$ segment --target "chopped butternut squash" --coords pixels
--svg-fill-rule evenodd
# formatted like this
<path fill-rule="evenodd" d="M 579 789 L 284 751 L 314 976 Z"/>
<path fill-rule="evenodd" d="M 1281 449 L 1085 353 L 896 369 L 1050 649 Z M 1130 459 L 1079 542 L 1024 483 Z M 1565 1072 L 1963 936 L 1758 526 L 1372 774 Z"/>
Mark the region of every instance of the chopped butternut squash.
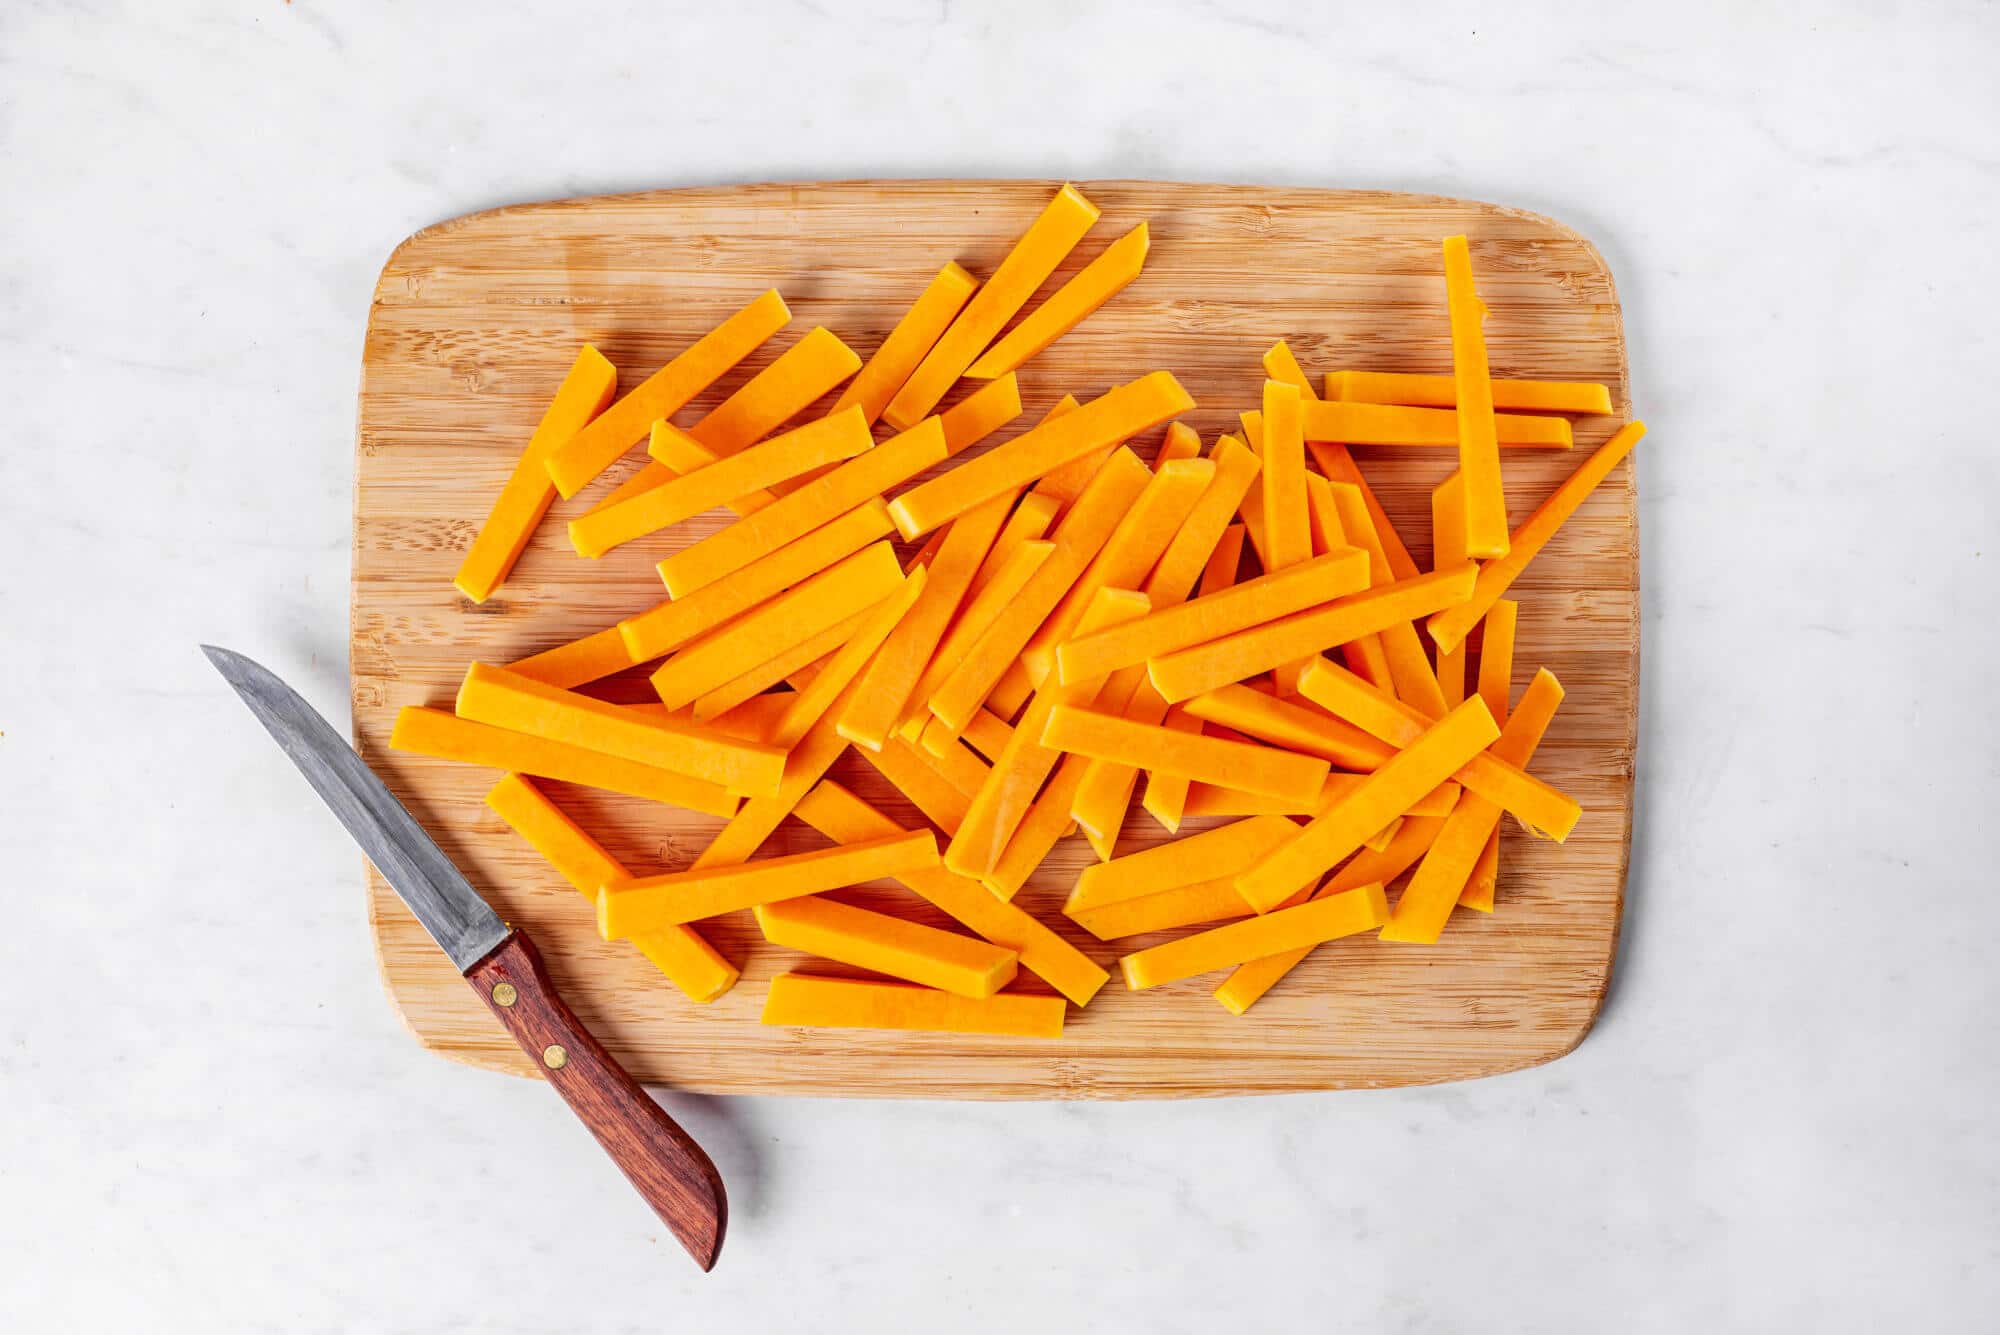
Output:
<path fill-rule="evenodd" d="M 1259 911 L 1268 911 L 1361 847 L 1371 835 L 1399 816 L 1492 743 L 1500 733 L 1482 702 L 1474 696 L 1426 731 L 1423 736 L 1368 776 L 1350 796 L 1318 815 L 1292 839 L 1274 849 L 1238 877 L 1237 890 Z M 1324 666 L 1324 660 L 1315 660 L 1314 668 Z"/>
<path fill-rule="evenodd" d="M 1337 442 L 1350 445 L 1453 448 L 1458 445 L 1459 410 L 1360 403 L 1339 403 L 1320 400 L 1304 404 L 1304 431 L 1307 442 Z M 1560 417 L 1495 414 L 1493 419 L 1498 446 L 1544 449 L 1570 449 L 1574 441 L 1570 422 Z"/>
<path fill-rule="evenodd" d="M 1430 375 L 1346 370 L 1325 373 L 1325 398 L 1337 401 L 1453 408 L 1457 406 L 1456 375 Z M 1495 378 L 1490 381 L 1492 405 L 1499 410 L 1584 415 L 1609 415 L 1612 411 L 1610 392 L 1606 385 L 1584 382 L 1559 382 Z"/>
<path fill-rule="evenodd" d="M 1265 816 L 1240 821 L 1084 868 L 1062 908 L 1071 916 L 1187 885 L 1235 875 L 1252 866 L 1275 845 L 1296 835 L 1300 827 L 1283 817 Z"/>
<path fill-rule="evenodd" d="M 739 910 L 862 883 L 913 868 L 938 865 L 935 838 L 929 831 L 914 831 L 858 844 L 767 858 L 734 866 L 702 868 L 614 882 L 601 889 L 598 899 L 599 931 L 607 941 Z"/>
<path fill-rule="evenodd" d="M 1064 516 L 1054 535 L 1056 549 L 1024 586 L 1020 594 L 967 649 L 964 657 L 928 699 L 929 710 L 955 732 L 962 732 L 977 709 L 986 702 L 1044 620 L 1080 578 L 1153 476 L 1129 449 L 1121 447 L 1107 459 Z M 1012 711 L 996 707 L 995 712 L 1006 718 Z"/>
<path fill-rule="evenodd" d="M 990 997 L 1015 978 L 1018 965 L 1017 952 L 987 942 L 816 895 L 757 905 L 754 912 L 765 940 L 806 953 L 971 998 Z"/>
<path fill-rule="evenodd" d="M 1462 601 L 1472 588 L 1476 568 L 1470 562 L 1456 570 L 1429 574 L 1345 597 L 1148 660 L 1152 683 L 1169 702 L 1176 702 L 1315 653 L 1320 649 Z"/>
<path fill-rule="evenodd" d="M 1072 186 L 1065 184 L 931 348 L 886 406 L 882 416 L 896 429 L 908 429 L 932 410 L 1096 221 L 1100 210 Z"/>
<path fill-rule="evenodd" d="M 616 369 L 593 345 L 585 344 L 559 387 L 453 577 L 456 588 L 475 603 L 483 603 L 504 581 L 557 494 L 546 467 L 547 457 L 582 430 L 609 403 L 616 389 Z"/>
<path fill-rule="evenodd" d="M 1059 643 L 1055 655 L 1059 679 L 1070 680 L 1105 674 L 1135 663 L 1164 660 L 1177 651 L 1207 645 L 1228 637 L 1282 622 L 1287 616 L 1335 605 L 1366 586 L 1366 557 L 1359 549 L 1347 548 L 1257 577 L 1216 593 L 1157 610 L 1141 620 L 1090 635 L 1074 635 Z M 1244 677 L 1264 669 L 1246 670 Z"/>
<path fill-rule="evenodd" d="M 954 260 L 941 269 L 836 401 L 835 410 L 858 405 L 871 426 L 974 293 L 979 283 Z"/>
<path fill-rule="evenodd" d="M 784 751 L 690 724 L 683 724 L 545 685 L 508 670 L 475 662 L 470 665 L 457 696 L 456 711 L 461 717 L 684 774 L 747 796 L 769 795 L 777 790 L 784 763 Z"/>
<path fill-rule="evenodd" d="M 711 465 L 682 475 L 616 505 L 594 510 L 569 523 L 570 541 L 579 554 L 596 559 L 617 546 L 727 504 L 752 491 L 821 466 L 852 458 L 873 444 L 859 409 L 850 409 L 723 457 Z M 656 435 L 675 431 L 664 422 L 655 425 Z"/>
<path fill-rule="evenodd" d="M 932 905 L 992 943 L 1018 953 L 1020 966 L 1038 975 L 1079 1007 L 1087 1004 L 1108 980 L 1108 973 L 1034 917 L 991 894 L 984 885 L 939 867 L 910 869 L 896 874 L 896 879 Z M 795 815 L 836 843 L 850 844 L 902 834 L 901 827 L 836 783 L 823 781 L 798 803 Z"/>
<path fill-rule="evenodd" d="M 1014 498 L 1004 495 L 988 501 L 953 522 L 930 568 L 930 582 L 910 614 L 900 623 L 865 676 L 857 702 L 840 724 L 842 735 L 857 745 L 878 751 L 903 718 L 906 705 L 965 597 L 965 593 L 1006 519 Z"/>
<path fill-rule="evenodd" d="M 630 662 L 642 662 L 680 647 L 894 531 L 885 504 L 878 496 L 836 517 L 821 526 L 693 592 L 622 621 L 618 626 Z"/>
<path fill-rule="evenodd" d="M 1498 420 L 1495 413 L 1484 331 L 1487 308 L 1477 297 L 1467 238 L 1460 234 L 1443 240 L 1443 256 L 1453 351 L 1455 408 L 1459 469 L 1465 491 L 1465 533 L 1463 545 L 1467 557 L 1484 560 L 1506 555 L 1509 535 L 1498 451 Z"/>
<path fill-rule="evenodd" d="M 882 602 L 901 585 L 904 575 L 891 544 L 878 541 L 680 649 L 651 678 L 655 690 L 670 709 L 676 709 Z"/>
<path fill-rule="evenodd" d="M 1017 369 L 1073 328 L 1139 276 L 1149 247 L 1148 226 L 1143 222 L 1107 248 L 989 348 L 964 373 L 970 379 L 989 379 Z"/>
<path fill-rule="evenodd" d="M 941 423 L 928 418 L 917 427 L 858 455 L 802 488 L 661 561 L 659 570 L 673 597 L 682 598 L 771 553 L 825 523 L 828 517 L 859 506 L 945 458 L 945 444 Z"/>
<path fill-rule="evenodd" d="M 1042 733 L 1042 745 L 1138 768 L 1185 774 L 1191 780 L 1227 784 L 1290 801 L 1309 803 L 1316 798 L 1329 769 L 1324 759 L 1264 746 L 1176 732 L 1157 725 L 1148 725 L 1090 710 L 1059 706 L 1052 711 Z"/>
<path fill-rule="evenodd" d="M 566 880 L 595 905 L 601 886 L 630 878 L 625 868 L 532 784 L 517 774 L 509 773 L 487 794 L 485 804 L 532 846 Z M 726 993 L 740 977 L 739 971 L 690 927 L 678 925 L 634 937 L 632 943 L 693 1001 L 706 1004 Z"/>
<path fill-rule="evenodd" d="M 1476 793 L 1468 795 L 1451 814 L 1397 904 L 1393 917 L 1382 933 L 1383 940 L 1425 943 L 1435 942 L 1501 820 L 1501 807 Z M 1493 746 L 1494 758 L 1515 766 L 1526 766 L 1564 693 L 1553 675 L 1542 669 L 1524 694 L 1522 703 Z"/>
<path fill-rule="evenodd" d="M 705 782 L 674 771 L 471 720 L 440 709 L 410 706 L 399 711 L 391 736 L 391 749 L 577 784 L 725 817 L 735 814 L 739 801 L 719 784 Z"/>
<path fill-rule="evenodd" d="M 1399 748 L 1406 748 L 1422 737 L 1432 721 L 1417 710 L 1382 693 L 1350 673 L 1322 659 L 1311 665 L 1301 681 L 1301 692 L 1315 703 Z M 1466 788 L 1499 804 L 1532 832 L 1560 842 L 1567 838 L 1581 812 L 1576 802 L 1493 755 L 1477 754 L 1454 777 Z"/>
<path fill-rule="evenodd" d="M 1172 460 L 1153 475 L 1129 512 L 1121 517 L 1104 546 L 1024 647 L 1021 659 L 1031 685 L 1039 686 L 1054 667 L 1056 648 L 1071 636 L 1098 591 L 1108 588 L 1140 589 L 1212 480 L 1216 468 L 1212 460 Z"/>
<path fill-rule="evenodd" d="M 1119 963 L 1129 988 L 1140 990 L 1293 949 L 1308 947 L 1380 926 L 1389 914 L 1382 885 L 1375 884 L 1216 928 L 1123 957 Z"/>
<path fill-rule="evenodd" d="M 995 497 L 1029 486 L 1052 469 L 1149 429 L 1191 409 L 1195 403 L 1171 374 L 1160 370 L 1114 389 L 1053 421 L 1047 422 L 904 493 L 891 502 L 891 513 L 904 537 L 911 540 Z"/>
<path fill-rule="evenodd" d="M 1435 642 L 1446 647 L 1457 646 L 1589 495 L 1629 453 L 1646 431 L 1643 423 L 1632 422 L 1621 428 L 1544 501 L 1512 536 L 1506 555 L 1482 565 L 1471 597 L 1432 616 L 1426 624 Z"/>
<path fill-rule="evenodd" d="M 546 470 L 564 499 L 574 496 L 649 432 L 652 422 L 672 416 L 789 322 L 790 312 L 774 289 L 760 295 L 614 403 L 547 457 Z"/>

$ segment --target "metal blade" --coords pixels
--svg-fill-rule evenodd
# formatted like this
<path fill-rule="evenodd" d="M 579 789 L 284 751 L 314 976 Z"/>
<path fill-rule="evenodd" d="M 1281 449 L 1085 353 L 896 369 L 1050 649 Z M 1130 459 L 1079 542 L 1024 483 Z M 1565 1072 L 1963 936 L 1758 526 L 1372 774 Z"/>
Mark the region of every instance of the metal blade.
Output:
<path fill-rule="evenodd" d="M 492 951 L 510 931 L 421 826 L 354 751 L 304 699 L 263 666 L 229 650 L 203 644 L 202 649 L 461 972 Z"/>

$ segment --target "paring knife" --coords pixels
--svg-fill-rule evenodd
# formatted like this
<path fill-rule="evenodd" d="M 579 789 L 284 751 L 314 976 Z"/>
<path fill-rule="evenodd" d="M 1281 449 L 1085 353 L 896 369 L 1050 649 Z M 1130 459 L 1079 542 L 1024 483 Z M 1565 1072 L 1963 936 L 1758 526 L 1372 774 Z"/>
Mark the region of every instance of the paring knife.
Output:
<path fill-rule="evenodd" d="M 230 650 L 204 645 L 203 651 L 306 778 L 453 963 L 704 1271 L 713 1267 L 724 1237 L 728 1212 L 724 1187 L 711 1159 L 588 1033 L 557 994 L 529 937 L 505 924 L 376 775 L 309 704 L 266 668 Z"/>

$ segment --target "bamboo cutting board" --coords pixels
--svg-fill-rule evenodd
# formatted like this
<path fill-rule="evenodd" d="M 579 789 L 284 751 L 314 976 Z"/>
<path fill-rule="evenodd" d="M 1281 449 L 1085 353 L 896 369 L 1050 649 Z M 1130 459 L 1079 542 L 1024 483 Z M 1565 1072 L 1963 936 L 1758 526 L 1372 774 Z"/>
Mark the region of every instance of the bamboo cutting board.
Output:
<path fill-rule="evenodd" d="M 745 973 L 733 992 L 709 1007 L 691 1005 L 628 945 L 598 940 L 590 906 L 481 804 L 498 773 L 391 752 L 386 744 L 399 706 L 449 703 L 468 659 L 504 663 L 605 626 L 664 597 L 652 563 L 721 522 L 703 519 L 589 562 L 569 550 L 561 524 L 639 465 L 642 450 L 549 517 L 507 584 L 482 607 L 456 595 L 451 573 L 581 342 L 592 341 L 618 366 L 627 389 L 757 292 L 775 285 L 793 308 L 793 325 L 679 417 L 688 423 L 806 330 L 823 323 L 866 357 L 932 275 L 954 257 L 984 278 L 1058 182 L 857 182 L 666 191 L 499 209 L 427 228 L 396 249 L 379 277 L 366 334 L 359 416 L 351 661 L 356 744 L 503 914 L 532 933 L 575 1010 L 640 1079 L 697 1091 L 989 1098 L 1114 1098 L 1235 1094 L 1434 1082 L 1502 1072 L 1560 1057 L 1585 1036 L 1603 999 L 1617 939 L 1630 828 L 1638 653 L 1636 493 L 1628 460 L 1524 576 L 1515 687 L 1547 665 L 1569 690 L 1533 769 L 1581 801 L 1586 814 L 1566 846 L 1533 841 L 1508 822 L 1496 914 L 1457 913 L 1437 947 L 1392 946 L 1367 937 L 1324 945 L 1242 1019 L 1211 1000 L 1218 974 L 1134 995 L 1116 977 L 1115 956 L 1153 940 L 1097 944 L 1055 911 L 1089 849 L 1066 839 L 1018 900 L 1109 966 L 1115 978 L 1057 1041 L 768 1028 L 757 1023 L 769 977 L 802 960 L 761 941 L 747 913 L 702 928 Z M 1606 381 L 1619 416 L 1577 422 L 1577 452 L 1506 451 L 1504 465 L 1514 523 L 1630 414 L 1622 326 L 1611 274 L 1589 242 L 1547 218 L 1478 203 L 1393 194 L 1104 181 L 1080 184 L 1104 216 L 1045 293 L 1139 220 L 1151 222 L 1152 250 L 1142 277 L 1021 372 L 1025 427 L 1067 390 L 1086 398 L 1152 369 L 1171 369 L 1195 396 L 1204 442 L 1260 401 L 1262 350 L 1285 336 L 1307 369 L 1450 370 L 1439 239 L 1470 234 L 1495 375 Z M 527 1074 L 530 1066 L 372 869 L 370 913 L 389 995 L 421 1042 L 460 1061 Z M 554 798 L 637 873 L 676 869 L 690 861 L 719 822 L 677 809 L 551 784 Z M 1428 566 L 1428 491 L 1452 467 L 1452 451 L 1354 451 L 1420 564 Z M 832 773 L 906 823 L 921 820 L 851 753 Z M 1161 837 L 1135 801 L 1121 852 Z M 823 841 L 789 821 L 765 851 L 798 851 Z M 860 893 L 924 911 L 914 897 L 885 886 Z"/>

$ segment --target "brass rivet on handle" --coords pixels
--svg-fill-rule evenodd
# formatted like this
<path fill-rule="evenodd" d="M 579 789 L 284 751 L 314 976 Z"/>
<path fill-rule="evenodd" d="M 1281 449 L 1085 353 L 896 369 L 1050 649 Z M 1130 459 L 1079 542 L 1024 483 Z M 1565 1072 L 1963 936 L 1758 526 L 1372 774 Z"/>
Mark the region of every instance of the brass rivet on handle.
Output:
<path fill-rule="evenodd" d="M 514 1005 L 518 998 L 517 990 L 513 984 L 503 981 L 495 985 L 491 994 L 495 1003 L 503 1007 L 510 1007 Z"/>
<path fill-rule="evenodd" d="M 560 1069 L 566 1065 L 568 1058 L 566 1050 L 560 1044 L 552 1044 L 545 1048 L 542 1054 L 542 1060 L 547 1068 L 553 1070 Z"/>

